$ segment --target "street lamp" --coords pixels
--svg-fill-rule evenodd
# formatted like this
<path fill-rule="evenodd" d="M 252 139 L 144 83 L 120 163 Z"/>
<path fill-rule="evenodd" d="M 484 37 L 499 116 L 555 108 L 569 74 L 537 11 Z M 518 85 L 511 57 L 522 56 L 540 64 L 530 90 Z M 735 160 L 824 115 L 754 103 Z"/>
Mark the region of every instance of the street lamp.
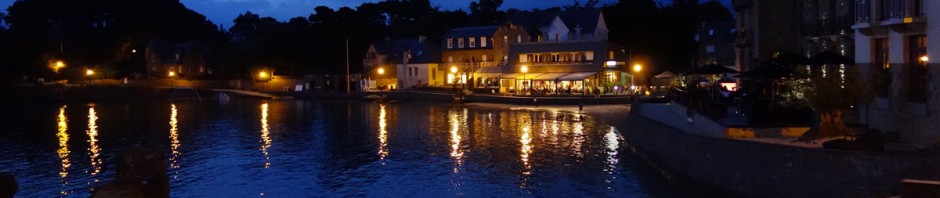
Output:
<path fill-rule="evenodd" d="M 259 71 L 257 75 L 259 81 L 263 82 L 262 83 L 261 91 L 264 91 L 265 89 L 265 83 L 269 80 L 271 79 L 272 75 L 268 71 L 262 70 L 263 71 Z"/>
<path fill-rule="evenodd" d="M 526 73 L 528 72 L 529 68 L 527 66 L 523 65 L 524 66 L 521 66 L 520 70 L 523 74 L 523 87 L 524 89 L 526 88 L 525 83 L 526 85 Z M 523 95 L 524 94 L 529 90 L 525 90 L 523 91 Z"/>
<path fill-rule="evenodd" d="M 382 68 L 378 68 L 377 71 L 377 73 L 381 75 L 385 73 L 385 70 Z"/>
<path fill-rule="evenodd" d="M 91 76 L 95 74 L 95 71 L 91 69 L 86 69 L 86 76 Z"/>
<path fill-rule="evenodd" d="M 631 83 L 633 88 L 638 87 L 637 85 L 636 87 L 636 78 L 643 68 L 641 64 L 638 63 L 634 65 L 632 69 L 633 69 L 634 73 L 633 77 L 631 79 Z M 632 90 L 635 91 L 634 93 L 639 90 Z"/>
<path fill-rule="evenodd" d="M 58 61 L 56 61 L 53 67 L 54 71 L 54 72 L 58 73 L 58 72 L 60 69 L 65 67 L 66 66 L 64 62 L 60 60 Z"/>
<path fill-rule="evenodd" d="M 175 88 L 175 78 L 173 77 L 176 77 L 176 72 L 170 71 L 168 72 L 168 76 L 171 80 L 171 87 L 174 88 Z"/>
<path fill-rule="evenodd" d="M 451 66 L 450 69 L 451 76 L 453 76 L 452 81 L 455 92 L 457 92 L 457 83 L 459 83 L 459 80 L 457 75 L 458 69 L 456 66 Z"/>
<path fill-rule="evenodd" d="M 920 57 L 920 59 L 921 61 L 927 63 L 925 62 L 929 62 L 929 57 L 926 55 L 924 55 Z"/>

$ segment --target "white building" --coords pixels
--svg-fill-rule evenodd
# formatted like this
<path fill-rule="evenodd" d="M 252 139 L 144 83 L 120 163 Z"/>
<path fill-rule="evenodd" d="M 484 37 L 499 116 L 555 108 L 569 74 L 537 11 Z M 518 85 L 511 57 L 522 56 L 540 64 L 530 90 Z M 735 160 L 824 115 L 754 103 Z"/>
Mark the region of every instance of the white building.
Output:
<path fill-rule="evenodd" d="M 867 118 L 872 128 L 888 132 L 899 132 L 902 141 L 914 144 L 926 145 L 938 143 L 940 139 L 940 69 L 937 64 L 940 59 L 940 1 L 934 0 L 856 0 L 855 42 L 856 60 L 863 73 L 868 75 L 878 97 L 869 105 Z"/>

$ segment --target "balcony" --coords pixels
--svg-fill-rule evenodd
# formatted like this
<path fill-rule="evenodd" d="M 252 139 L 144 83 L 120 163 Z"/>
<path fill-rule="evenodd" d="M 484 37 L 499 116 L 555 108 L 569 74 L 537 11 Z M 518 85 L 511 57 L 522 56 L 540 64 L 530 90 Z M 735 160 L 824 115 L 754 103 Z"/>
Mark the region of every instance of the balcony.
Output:
<path fill-rule="evenodd" d="M 924 0 L 856 0 L 856 13 L 855 24 L 851 27 L 866 35 L 886 33 L 886 28 L 903 33 L 923 31 L 926 22 L 924 4 Z"/>

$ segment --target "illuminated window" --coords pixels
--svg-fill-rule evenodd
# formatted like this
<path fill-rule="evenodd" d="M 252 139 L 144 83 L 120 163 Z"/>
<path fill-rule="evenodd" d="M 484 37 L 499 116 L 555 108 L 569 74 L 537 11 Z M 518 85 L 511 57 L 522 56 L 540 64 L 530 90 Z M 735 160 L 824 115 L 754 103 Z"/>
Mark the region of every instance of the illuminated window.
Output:
<path fill-rule="evenodd" d="M 462 38 L 458 38 L 458 48 L 464 48 L 464 39 Z"/>
<path fill-rule="evenodd" d="M 474 41 L 476 41 L 475 37 L 470 37 L 468 38 L 469 40 L 469 47 L 472 48 L 476 47 L 476 42 Z"/>
<path fill-rule="evenodd" d="M 448 38 L 447 41 L 447 47 L 448 49 L 452 49 L 453 47 L 453 40 L 452 38 Z"/>
<path fill-rule="evenodd" d="M 919 35 L 917 36 L 912 36 L 908 37 L 908 58 L 907 62 L 908 66 L 908 83 L 907 95 L 909 100 L 912 101 L 921 102 L 926 101 L 927 97 L 928 82 L 927 69 L 927 62 L 920 60 L 927 54 L 926 47 L 926 35 Z"/>
<path fill-rule="evenodd" d="M 487 47 L 487 37 L 480 37 L 480 47 Z"/>

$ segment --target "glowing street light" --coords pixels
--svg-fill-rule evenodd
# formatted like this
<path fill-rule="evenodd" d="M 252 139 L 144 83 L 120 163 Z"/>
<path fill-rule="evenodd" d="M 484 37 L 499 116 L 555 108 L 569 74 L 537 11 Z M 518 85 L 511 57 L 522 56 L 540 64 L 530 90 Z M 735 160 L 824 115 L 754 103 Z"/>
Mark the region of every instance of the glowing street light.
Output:
<path fill-rule="evenodd" d="M 176 72 L 170 71 L 169 73 L 168 71 L 168 76 L 171 77 L 175 77 L 176 76 Z"/>
<path fill-rule="evenodd" d="M 638 72 L 642 71 L 642 65 L 640 64 L 636 64 L 633 66 L 633 70 L 636 72 Z"/>
<path fill-rule="evenodd" d="M 66 65 L 63 61 L 59 60 L 50 65 L 55 73 L 58 73 L 60 69 L 61 69 L 67 66 Z"/>
<path fill-rule="evenodd" d="M 385 72 L 384 68 L 378 68 L 377 71 L 377 73 L 381 75 L 385 73 Z"/>
<path fill-rule="evenodd" d="M 450 72 L 454 74 L 456 74 L 458 72 L 458 68 L 456 66 L 452 66 L 450 69 Z"/>
<path fill-rule="evenodd" d="M 265 78 L 269 77 L 269 75 L 266 71 L 262 71 L 258 73 L 258 77 L 261 79 L 265 79 Z"/>
<path fill-rule="evenodd" d="M 929 62 L 929 57 L 926 55 L 924 55 L 920 57 L 920 61 L 925 62 Z"/>
<path fill-rule="evenodd" d="M 526 81 L 526 74 L 528 71 L 530 69 L 526 66 L 524 65 L 520 67 L 520 70 L 523 74 L 523 83 L 527 82 Z M 525 84 L 523 84 L 523 88 L 526 88 Z"/>
<path fill-rule="evenodd" d="M 86 73 L 85 71 L 86 76 L 91 76 L 95 74 L 95 71 L 92 69 L 86 69 Z"/>

